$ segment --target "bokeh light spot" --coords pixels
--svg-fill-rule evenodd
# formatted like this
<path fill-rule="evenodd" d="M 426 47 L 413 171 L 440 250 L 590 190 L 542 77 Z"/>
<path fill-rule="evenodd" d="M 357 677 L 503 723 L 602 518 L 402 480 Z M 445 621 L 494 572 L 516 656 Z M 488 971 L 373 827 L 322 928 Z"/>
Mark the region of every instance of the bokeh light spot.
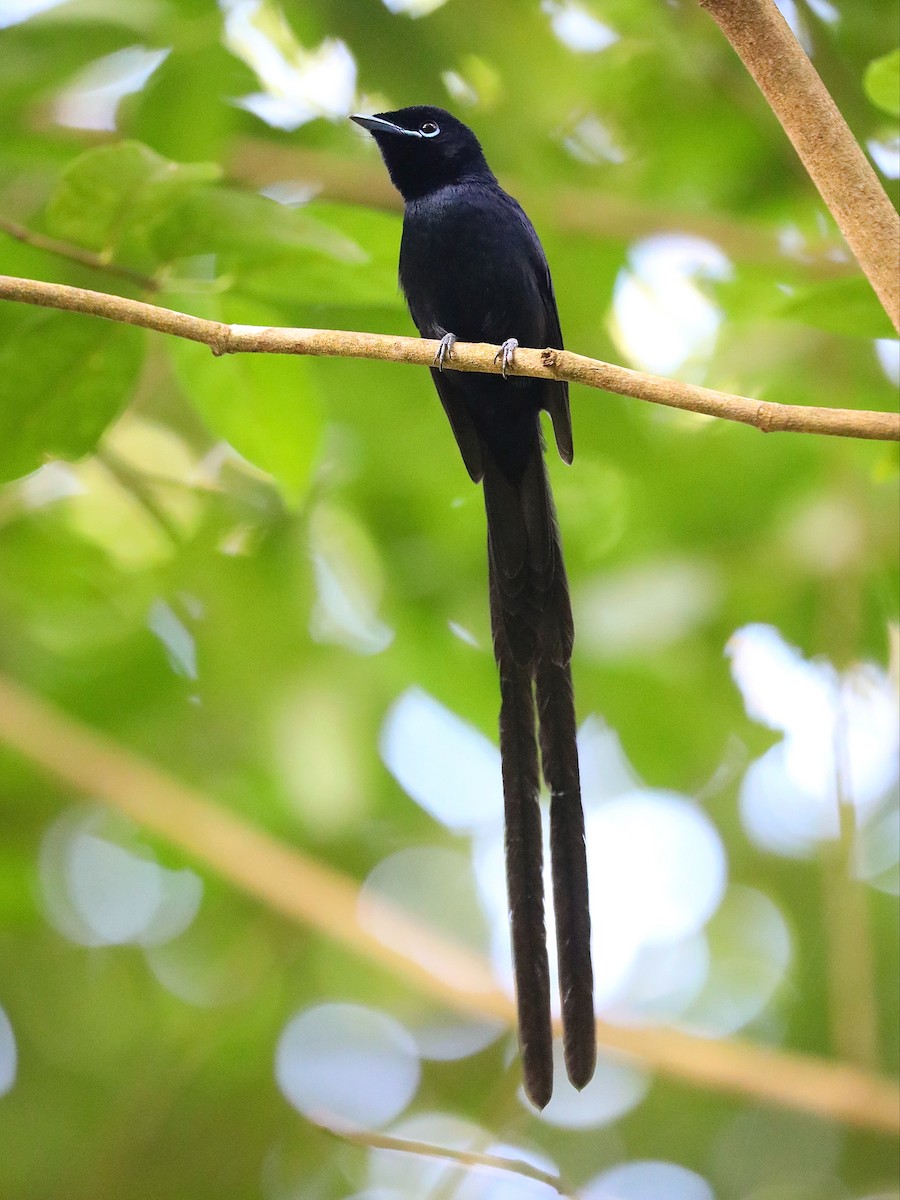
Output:
<path fill-rule="evenodd" d="M 585 8 L 571 0 L 543 0 L 541 8 L 549 16 L 553 31 L 559 41 L 569 49 L 578 53 L 596 53 L 616 43 L 620 36 L 612 29 L 598 20 Z"/>
<path fill-rule="evenodd" d="M 199 910 L 203 888 L 199 876 L 188 870 L 173 871 L 159 866 L 145 846 L 135 840 L 126 824 L 99 812 L 72 811 L 63 815 L 46 830 L 40 850 L 39 873 L 46 916 L 60 933 L 77 943 L 90 946 L 132 943 L 157 944 L 175 937 L 190 925 Z"/>
<path fill-rule="evenodd" d="M 385 1014 L 354 1004 L 327 1004 L 305 1010 L 290 1020 L 277 1043 L 275 1070 L 277 1082 L 286 1099 L 307 1118 L 324 1124 L 341 1123 L 359 1127 L 380 1127 L 395 1119 L 410 1102 L 419 1084 L 420 1064 L 413 1039 L 403 1026 Z"/>
<path fill-rule="evenodd" d="M 595 1128 L 610 1124 L 636 1108 L 646 1096 L 651 1086 L 652 1077 L 648 1071 L 633 1063 L 607 1054 L 599 1054 L 593 1079 L 579 1093 L 566 1078 L 562 1045 L 557 1043 L 554 1047 L 554 1077 L 552 1098 L 540 1115 L 540 1119 L 553 1126 L 575 1130 Z M 521 1102 L 530 1108 L 523 1091 L 519 1091 Z"/>
<path fill-rule="evenodd" d="M 456 945 L 480 955 L 485 952 L 489 939 L 487 922 L 478 901 L 470 860 L 462 854 L 446 848 L 414 847 L 392 854 L 373 869 L 361 890 L 359 901 L 359 924 L 371 931 L 383 942 L 417 962 L 453 987 L 465 986 L 457 963 L 429 939 L 412 942 L 405 927 L 396 925 L 393 919 L 394 912 L 415 914 L 416 919 L 436 931 L 443 945 Z"/>
<path fill-rule="evenodd" d="M 686 235 L 659 234 L 635 243 L 629 253 L 629 265 L 620 272 L 614 288 L 611 332 L 618 348 L 638 368 L 665 375 L 675 374 L 693 365 L 690 376 L 702 376 L 702 363 L 712 351 L 722 319 L 720 307 L 704 292 L 703 281 L 726 281 L 732 274 L 731 262 L 718 247 L 703 239 Z"/>
<path fill-rule="evenodd" d="M 771 626 L 754 625 L 738 630 L 728 643 L 733 675 L 750 717 L 785 734 L 783 739 L 750 765 L 743 778 L 740 796 L 741 815 L 749 835 L 760 847 L 784 855 L 802 857 L 813 853 L 818 842 L 837 837 L 839 796 L 856 807 L 859 825 L 893 805 L 900 774 L 900 706 L 895 685 L 887 672 L 871 664 L 856 664 L 841 674 L 827 661 L 808 661 Z"/>
<path fill-rule="evenodd" d="M 708 978 L 705 987 L 687 1012 L 683 1024 L 692 1032 L 711 1037 L 724 1037 L 733 1035 L 760 1015 L 784 980 L 792 958 L 791 938 L 787 923 L 779 908 L 763 893 L 748 887 L 731 885 L 722 904 L 707 926 L 706 935 L 711 951 Z"/>
<path fill-rule="evenodd" d="M 14 1084 L 17 1070 L 17 1047 L 11 1023 L 4 1009 L 0 1005 L 0 1097 L 10 1091 Z"/>
<path fill-rule="evenodd" d="M 623 1164 L 603 1173 L 591 1182 L 583 1192 L 583 1200 L 714 1200 L 714 1194 L 710 1186 L 703 1177 L 688 1169 L 672 1163 L 657 1161 L 637 1161 Z"/>

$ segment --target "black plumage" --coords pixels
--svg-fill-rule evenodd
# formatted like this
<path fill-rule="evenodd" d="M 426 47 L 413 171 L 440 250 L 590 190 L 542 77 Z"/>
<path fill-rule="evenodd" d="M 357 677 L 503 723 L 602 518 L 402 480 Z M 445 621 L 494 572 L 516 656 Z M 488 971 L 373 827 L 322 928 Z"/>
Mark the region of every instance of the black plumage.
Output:
<path fill-rule="evenodd" d="M 587 877 L 571 672 L 573 622 L 557 521 L 544 461 L 538 412 L 549 411 L 560 456 L 571 463 L 573 445 L 566 383 L 505 376 L 517 345 L 563 348 L 563 341 L 549 269 L 541 243 L 523 210 L 499 185 L 473 132 L 442 108 L 420 106 L 353 119 L 372 133 L 405 204 L 399 280 L 420 335 L 442 340 L 432 375 L 471 479 L 483 485 L 487 521 L 490 612 L 501 694 L 500 735 L 505 809 L 507 878 L 524 1081 L 532 1102 L 543 1108 L 552 1091 L 552 1047 L 548 966 L 544 922 L 539 794 L 541 769 L 551 795 L 551 858 L 566 1066 L 571 1082 L 582 1088 L 593 1075 L 596 1054 Z M 503 376 L 444 370 L 455 340 L 503 344 Z"/>

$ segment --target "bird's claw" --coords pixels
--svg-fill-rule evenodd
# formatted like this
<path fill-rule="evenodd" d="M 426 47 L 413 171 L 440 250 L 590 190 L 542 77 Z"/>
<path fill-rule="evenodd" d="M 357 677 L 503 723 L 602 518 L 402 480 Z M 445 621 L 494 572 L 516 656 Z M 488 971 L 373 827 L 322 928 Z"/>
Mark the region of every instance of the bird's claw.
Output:
<path fill-rule="evenodd" d="M 494 364 L 501 360 L 501 372 L 504 379 L 507 379 L 508 369 L 512 364 L 514 353 L 519 344 L 516 338 L 509 338 L 503 342 L 501 347 L 494 357 Z"/>
<path fill-rule="evenodd" d="M 445 360 L 449 360 L 453 358 L 452 349 L 457 340 L 456 335 L 447 332 L 441 339 L 434 360 L 433 364 L 439 371 L 443 370 Z"/>

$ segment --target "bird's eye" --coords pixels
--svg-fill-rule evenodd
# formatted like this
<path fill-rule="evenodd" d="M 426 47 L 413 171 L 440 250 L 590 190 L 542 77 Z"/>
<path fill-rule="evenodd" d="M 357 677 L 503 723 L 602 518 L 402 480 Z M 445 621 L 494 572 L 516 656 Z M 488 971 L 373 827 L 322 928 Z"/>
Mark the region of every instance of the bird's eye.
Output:
<path fill-rule="evenodd" d="M 420 133 L 426 137 L 436 137 L 440 132 L 440 128 L 434 121 L 427 121 L 420 126 Z"/>

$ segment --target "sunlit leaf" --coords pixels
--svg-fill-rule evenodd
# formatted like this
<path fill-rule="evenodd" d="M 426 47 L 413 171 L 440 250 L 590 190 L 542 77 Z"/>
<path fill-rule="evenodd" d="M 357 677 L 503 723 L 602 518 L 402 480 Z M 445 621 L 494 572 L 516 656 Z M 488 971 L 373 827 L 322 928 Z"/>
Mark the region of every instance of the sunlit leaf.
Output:
<path fill-rule="evenodd" d="M 307 364 L 300 357 L 258 354 L 229 355 L 215 358 L 208 348 L 175 338 L 167 343 L 167 351 L 186 396 L 214 435 L 221 438 L 256 466 L 271 474 L 278 482 L 289 502 L 297 501 L 306 488 L 319 447 L 321 417 Z M 261 326 L 280 324 L 278 315 L 242 304 L 240 316 L 257 318 L 251 323 Z M 176 308 L 185 301 L 176 298 L 172 302 Z M 237 307 L 231 306 L 229 316 L 237 315 Z"/>
<path fill-rule="evenodd" d="M 78 245 L 112 255 L 127 241 L 143 245 L 153 224 L 174 198 L 186 189 L 216 179 L 221 170 L 212 163 L 179 164 L 164 158 L 142 143 L 127 141 L 89 150 L 68 164 L 48 205 L 46 216 L 48 226 L 53 233 Z"/>
<path fill-rule="evenodd" d="M 8 480 L 35 470 L 48 456 L 75 460 L 91 450 L 110 423 L 128 402 L 143 357 L 144 337 L 139 329 L 60 312 L 38 314 L 0 349 L 0 478 Z"/>
<path fill-rule="evenodd" d="M 872 61 L 866 69 L 863 80 L 866 93 L 875 106 L 894 116 L 900 115 L 900 48 Z"/>
<path fill-rule="evenodd" d="M 866 279 L 860 275 L 851 278 L 820 283 L 797 292 L 777 307 L 775 314 L 831 332 L 869 338 L 886 338 L 895 335 L 891 322 Z"/>

